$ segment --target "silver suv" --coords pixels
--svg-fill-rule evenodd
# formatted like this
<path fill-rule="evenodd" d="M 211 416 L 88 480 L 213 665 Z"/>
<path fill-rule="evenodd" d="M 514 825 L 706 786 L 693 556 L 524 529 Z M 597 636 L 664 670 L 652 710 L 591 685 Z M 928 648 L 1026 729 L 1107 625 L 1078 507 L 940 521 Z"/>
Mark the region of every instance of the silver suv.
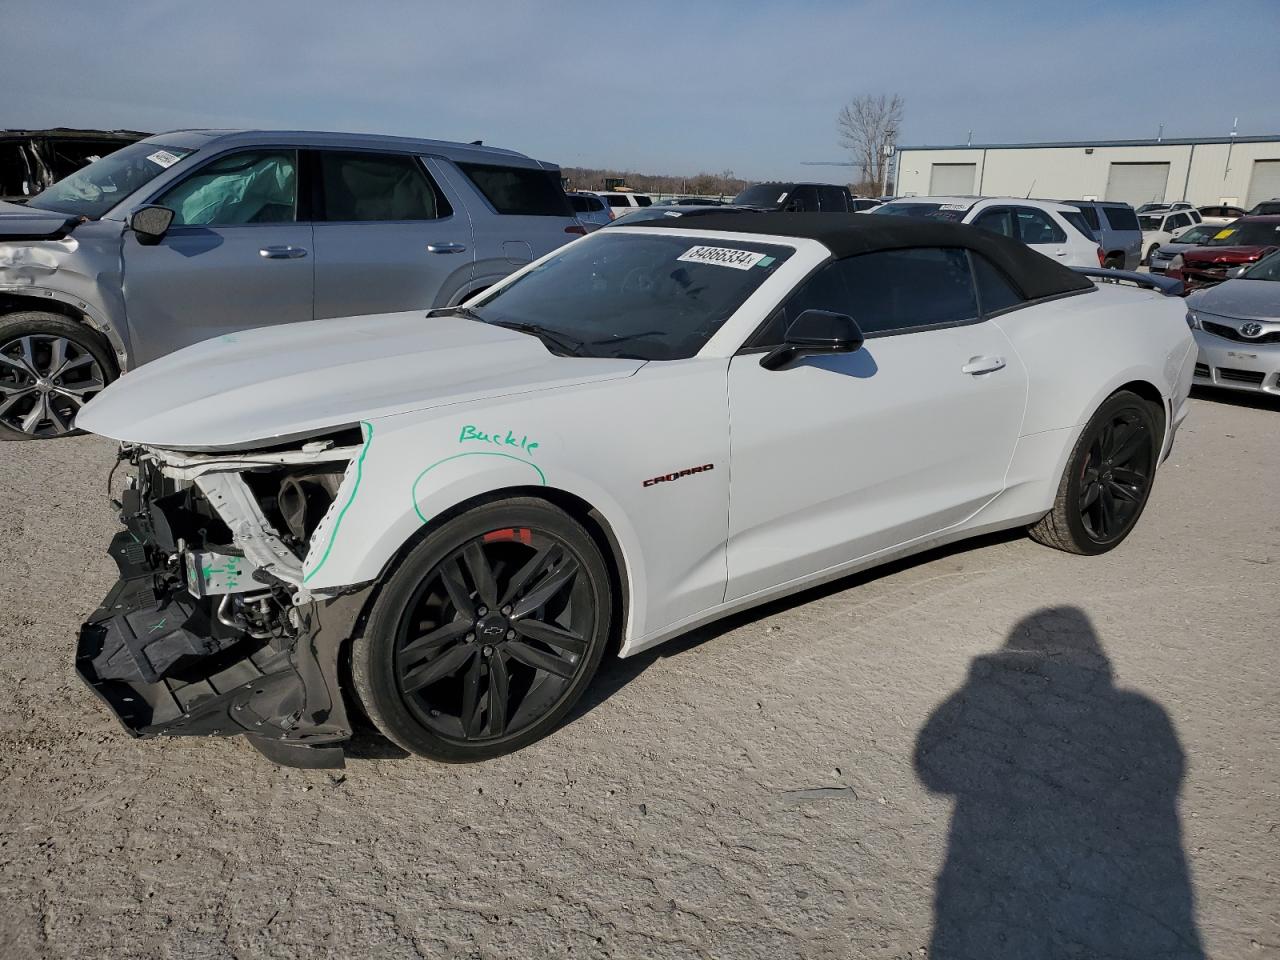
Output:
<path fill-rule="evenodd" d="M 48 437 L 72 431 L 77 410 L 120 373 L 192 343 L 262 325 L 454 305 L 583 232 L 561 188 L 558 166 L 495 147 L 364 135 L 263 131 L 180 131 L 149 137 L 106 156 L 20 204 L 0 203 L 0 440 Z"/>

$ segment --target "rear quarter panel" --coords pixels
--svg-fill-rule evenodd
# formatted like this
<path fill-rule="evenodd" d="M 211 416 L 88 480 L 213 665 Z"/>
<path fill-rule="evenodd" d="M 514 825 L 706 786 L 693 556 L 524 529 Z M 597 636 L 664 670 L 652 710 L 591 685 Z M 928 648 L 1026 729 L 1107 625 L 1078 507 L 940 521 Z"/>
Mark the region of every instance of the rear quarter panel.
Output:
<path fill-rule="evenodd" d="M 1141 382 L 1152 385 L 1163 400 L 1167 446 L 1170 427 L 1183 417 L 1195 358 L 1194 342 L 1185 321 L 1185 303 L 1179 298 L 1104 282 L 1092 292 L 1063 298 L 1012 312 L 995 319 L 1023 361 L 1028 373 L 1028 398 L 1021 434 L 1006 477 L 1005 491 L 987 514 L 988 520 L 1027 521 L 1047 511 L 1052 505 L 1067 459 L 1087 421 L 1107 397 L 1126 384 Z"/>
<path fill-rule="evenodd" d="M 1092 292 L 1066 297 L 1011 312 L 993 321 L 1004 331 L 1025 364 L 1030 384 L 1022 432 L 1023 436 L 1071 426 L 1082 426 L 1106 397 L 1124 384 L 1135 380 L 1151 383 L 1167 401 L 1174 393 L 1193 343 L 1185 321 L 1185 303 L 1179 298 L 1116 284 L 1099 284 Z"/>

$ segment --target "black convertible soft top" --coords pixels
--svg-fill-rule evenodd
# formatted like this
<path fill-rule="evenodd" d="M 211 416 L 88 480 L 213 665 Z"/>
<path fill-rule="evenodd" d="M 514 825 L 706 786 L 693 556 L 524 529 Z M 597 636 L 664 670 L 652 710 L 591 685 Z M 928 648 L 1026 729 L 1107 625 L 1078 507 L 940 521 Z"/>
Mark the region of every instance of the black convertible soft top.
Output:
<path fill-rule="evenodd" d="M 955 247 L 971 249 L 987 257 L 1010 277 L 1029 300 L 1094 288 L 1091 279 L 1052 260 L 1017 241 L 968 225 L 868 214 L 754 212 L 729 214 L 708 213 L 694 218 L 637 222 L 636 227 L 677 229 L 683 232 L 718 231 L 813 239 L 827 247 L 837 259 L 871 252 L 918 247 Z"/>

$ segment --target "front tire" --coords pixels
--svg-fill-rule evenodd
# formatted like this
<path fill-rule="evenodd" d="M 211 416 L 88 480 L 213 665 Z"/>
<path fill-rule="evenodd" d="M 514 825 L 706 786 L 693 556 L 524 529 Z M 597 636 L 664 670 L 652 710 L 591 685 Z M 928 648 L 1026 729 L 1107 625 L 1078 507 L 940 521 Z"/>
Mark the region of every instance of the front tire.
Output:
<path fill-rule="evenodd" d="M 1149 266 L 1153 257 L 1155 252 L 1159 249 L 1160 244 L 1153 244 L 1148 250 L 1144 263 Z"/>
<path fill-rule="evenodd" d="M 115 378 L 115 367 L 109 346 L 93 330 L 67 317 L 43 311 L 21 311 L 0 317 L 0 440 L 12 441 L 51 438 L 75 433 L 74 420 L 80 408 Z"/>
<path fill-rule="evenodd" d="M 352 677 L 363 708 L 382 733 L 407 751 L 442 762 L 471 762 L 518 750 L 548 734 L 580 698 L 599 666 L 611 632 L 612 586 L 603 556 L 588 531 L 562 511 L 539 499 L 519 498 L 484 505 L 448 521 L 413 549 L 390 577 L 352 649 Z"/>
<path fill-rule="evenodd" d="M 1086 555 L 1101 554 L 1118 546 L 1133 530 L 1149 498 L 1162 438 L 1159 414 L 1152 403 L 1129 391 L 1121 390 L 1107 399 L 1084 428 L 1069 458 L 1051 511 L 1028 530 L 1033 540 L 1069 552 Z"/>

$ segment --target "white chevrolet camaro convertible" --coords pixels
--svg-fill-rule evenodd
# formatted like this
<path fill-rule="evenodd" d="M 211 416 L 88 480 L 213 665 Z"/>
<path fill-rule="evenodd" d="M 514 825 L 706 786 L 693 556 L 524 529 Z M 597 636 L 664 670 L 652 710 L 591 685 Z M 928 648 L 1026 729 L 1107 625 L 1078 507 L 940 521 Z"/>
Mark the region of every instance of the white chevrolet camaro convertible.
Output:
<path fill-rule="evenodd" d="M 278 763 L 338 765 L 357 709 L 405 750 L 443 761 L 478 760 L 516 749 L 550 732 L 582 694 L 608 650 L 630 656 L 707 621 L 894 558 L 986 531 L 1026 526 L 1037 541 L 1084 555 L 1111 550 L 1133 530 L 1184 414 L 1196 356 L 1182 301 L 1157 289 L 1165 279 L 1099 284 L 1015 242 L 971 227 L 863 216 L 735 213 L 612 228 L 582 239 L 526 267 L 458 309 L 335 319 L 249 330 L 192 346 L 131 372 L 85 407 L 79 427 L 118 440 L 132 474 L 120 503 L 125 530 L 111 544 L 122 578 L 81 630 L 76 667 L 134 735 L 241 734 Z"/>

